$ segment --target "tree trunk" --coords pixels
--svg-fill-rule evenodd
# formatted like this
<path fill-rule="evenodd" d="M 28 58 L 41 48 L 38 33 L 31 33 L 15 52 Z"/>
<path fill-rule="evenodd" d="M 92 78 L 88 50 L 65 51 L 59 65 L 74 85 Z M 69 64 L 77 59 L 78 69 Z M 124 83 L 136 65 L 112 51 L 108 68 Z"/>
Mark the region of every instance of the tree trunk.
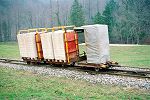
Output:
<path fill-rule="evenodd" d="M 139 44 L 139 35 L 137 33 L 136 40 L 136 44 Z"/>
<path fill-rule="evenodd" d="M 99 12 L 99 0 L 97 0 L 97 12 Z"/>
<path fill-rule="evenodd" d="M 0 18 L 0 42 L 2 42 L 2 22 Z"/>
<path fill-rule="evenodd" d="M 92 0 L 88 0 L 88 9 L 89 15 L 88 22 L 90 25 L 91 21 L 91 2 L 90 1 Z"/>
<path fill-rule="evenodd" d="M 60 26 L 61 26 L 60 16 L 59 15 L 59 4 L 58 0 L 57 1 L 57 10 L 56 14 L 57 18 L 57 25 Z"/>
<path fill-rule="evenodd" d="M 53 11 L 52 13 L 53 9 L 52 4 L 52 0 L 50 0 L 50 18 L 51 28 L 53 25 Z"/>

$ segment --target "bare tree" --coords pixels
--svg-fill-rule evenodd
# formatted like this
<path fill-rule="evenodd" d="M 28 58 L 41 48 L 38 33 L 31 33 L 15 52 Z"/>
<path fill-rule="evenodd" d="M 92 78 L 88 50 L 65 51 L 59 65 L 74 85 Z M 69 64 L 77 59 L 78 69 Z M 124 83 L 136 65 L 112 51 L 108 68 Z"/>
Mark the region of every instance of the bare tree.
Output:
<path fill-rule="evenodd" d="M 53 11 L 52 13 L 53 9 L 52 4 L 52 0 L 50 0 L 50 16 L 51 26 L 53 26 Z"/>
<path fill-rule="evenodd" d="M 56 14 L 57 18 L 57 25 L 59 25 L 60 27 L 61 23 L 60 18 L 59 13 L 60 15 L 59 11 L 59 7 L 60 8 L 58 0 L 57 1 L 57 10 L 55 14 Z"/>
<path fill-rule="evenodd" d="M 88 21 L 90 24 L 91 20 L 91 0 L 88 0 L 88 15 L 89 13 L 88 17 Z"/>
<path fill-rule="evenodd" d="M 16 40 L 16 36 L 17 32 L 21 29 L 35 28 L 42 27 L 49 27 L 61 25 L 66 25 L 70 24 L 69 21 L 70 11 L 73 1 L 74 0 L 0 0 L 0 41 L 9 40 Z M 87 22 L 86 24 L 91 23 L 91 18 L 97 10 L 94 8 L 96 8 L 95 3 L 96 5 L 96 0 L 79 0 L 79 2 L 82 6 L 83 7 L 83 11 L 85 15 L 84 17 L 86 18 Z M 105 3 L 102 3 L 102 7 L 103 5 Z M 99 2 L 101 1 L 99 0 L 98 0 Z M 98 6 L 101 7 L 101 5 Z"/>

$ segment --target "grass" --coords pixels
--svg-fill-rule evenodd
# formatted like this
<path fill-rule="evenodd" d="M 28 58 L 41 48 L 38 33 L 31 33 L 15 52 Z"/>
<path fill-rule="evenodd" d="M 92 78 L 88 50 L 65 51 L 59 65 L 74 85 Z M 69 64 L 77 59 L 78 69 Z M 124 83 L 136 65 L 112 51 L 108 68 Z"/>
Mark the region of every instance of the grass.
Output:
<path fill-rule="evenodd" d="M 145 45 L 141 46 L 121 46 L 123 47 L 115 46 L 111 46 L 110 49 L 111 60 L 119 62 L 120 65 L 136 67 L 150 68 L 150 45 Z M 18 47 L 17 43 L 13 42 L 10 42 L 6 43 L 0 43 L 0 58 L 5 58 L 18 59 L 20 58 L 19 53 Z M 80 51 L 82 54 L 84 50 L 85 52 L 85 46 L 80 46 Z"/>
<path fill-rule="evenodd" d="M 111 59 L 112 61 L 116 61 L 119 62 L 120 65 L 126 66 L 137 67 L 146 68 L 150 68 L 150 45 L 141 45 L 139 46 L 110 46 L 110 53 Z M 80 52 L 86 51 L 85 50 L 85 46 L 81 45 L 83 46 L 80 46 L 80 50 L 81 48 Z"/>
<path fill-rule="evenodd" d="M 139 67 L 143 67 L 150 68 L 150 46 L 146 45 L 142 46 L 132 46 L 118 47 L 112 46 L 111 49 L 111 59 L 117 61 L 122 65 L 129 66 Z"/>
<path fill-rule="evenodd" d="M 0 58 L 9 58 L 14 59 L 12 58 L 19 59 L 20 57 L 18 45 L 16 42 L 10 42 L 4 43 L 6 42 L 0 42 Z"/>
<path fill-rule="evenodd" d="M 14 69 L 0 67 L 0 100 L 8 99 L 11 100 L 28 100 L 32 99 L 37 100 L 48 100 L 46 99 L 53 100 L 83 100 L 81 99 L 88 100 L 96 100 L 94 99 L 103 100 L 129 100 L 149 100 L 150 96 L 149 91 L 144 90 L 140 90 L 122 87 L 110 86 L 103 85 L 97 84 L 92 84 L 82 80 L 75 80 L 64 78 L 53 77 L 41 75 L 36 74 L 31 72 L 25 71 L 14 70 Z"/>

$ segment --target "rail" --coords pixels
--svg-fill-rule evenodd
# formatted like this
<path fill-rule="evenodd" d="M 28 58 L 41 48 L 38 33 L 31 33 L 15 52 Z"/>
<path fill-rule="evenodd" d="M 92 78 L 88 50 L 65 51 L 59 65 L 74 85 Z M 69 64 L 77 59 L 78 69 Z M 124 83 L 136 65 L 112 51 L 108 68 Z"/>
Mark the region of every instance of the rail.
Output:
<path fill-rule="evenodd" d="M 62 67 L 70 70 L 72 70 L 83 71 L 89 73 L 93 75 L 104 74 L 112 75 L 123 76 L 130 77 L 145 78 L 150 79 L 150 69 L 145 68 L 146 69 L 142 68 L 141 69 L 139 70 L 129 70 L 125 69 L 127 70 L 119 69 L 119 68 L 123 66 L 121 66 L 117 69 L 112 69 L 114 68 L 108 69 L 103 69 L 97 72 L 92 69 L 84 67 L 83 67 L 76 65 L 73 67 L 72 66 Z M 1 58 L 0 61 L 0 62 L 5 63 L 14 64 L 27 65 L 24 61 L 20 60 L 9 59 L 5 59 Z M 144 70 L 140 70 L 142 69 L 143 69 Z M 145 71 L 146 70 L 147 70 L 149 71 Z M 42 63 L 41 65 L 43 65 Z"/>

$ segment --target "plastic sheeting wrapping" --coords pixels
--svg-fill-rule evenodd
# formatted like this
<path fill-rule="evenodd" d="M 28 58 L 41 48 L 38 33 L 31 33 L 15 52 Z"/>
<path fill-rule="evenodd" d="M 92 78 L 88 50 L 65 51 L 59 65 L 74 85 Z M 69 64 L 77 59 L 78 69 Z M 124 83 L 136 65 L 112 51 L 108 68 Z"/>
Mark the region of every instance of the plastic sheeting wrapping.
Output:
<path fill-rule="evenodd" d="M 27 57 L 28 56 L 27 52 L 26 41 L 26 35 L 24 34 L 18 34 L 17 36 L 19 48 L 20 52 L 20 56 L 23 57 Z"/>
<path fill-rule="evenodd" d="M 43 52 L 43 55 L 45 59 L 54 59 L 54 54 L 52 42 L 52 32 L 50 32 L 41 34 L 40 33 L 42 45 Z"/>
<path fill-rule="evenodd" d="M 31 33 L 26 33 L 26 39 L 27 37 L 26 41 L 26 45 L 27 49 L 28 57 L 33 58 L 37 58 L 38 57 L 37 52 L 36 44 L 35 37 L 36 32 L 29 32 Z"/>
<path fill-rule="evenodd" d="M 60 30 L 57 30 L 59 31 L 55 31 L 52 35 L 53 47 L 54 52 L 54 56 L 56 60 L 62 60 L 66 61 L 65 49 L 64 42 L 64 31 Z"/>
<path fill-rule="evenodd" d="M 33 32 L 30 32 L 32 33 L 19 34 L 17 35 L 19 46 L 20 53 L 21 57 L 38 58 L 36 57 L 38 57 L 37 52 L 36 43 L 35 38 L 35 34 L 37 33 Z"/>
<path fill-rule="evenodd" d="M 95 24 L 97 25 L 92 25 L 82 26 L 83 29 L 84 27 L 85 42 L 86 46 L 87 62 L 88 63 L 92 63 L 96 64 L 105 63 L 110 60 L 109 51 L 109 42 L 108 31 L 108 27 L 107 25 L 103 25 Z"/>

